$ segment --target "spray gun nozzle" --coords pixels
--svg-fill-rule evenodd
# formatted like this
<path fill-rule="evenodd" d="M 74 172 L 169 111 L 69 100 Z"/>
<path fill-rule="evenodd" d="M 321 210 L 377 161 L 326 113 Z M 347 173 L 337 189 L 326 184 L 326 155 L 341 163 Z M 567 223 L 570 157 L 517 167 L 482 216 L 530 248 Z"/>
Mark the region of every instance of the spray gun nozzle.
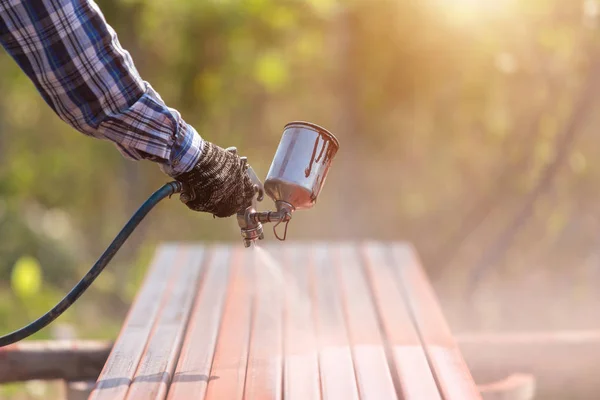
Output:
<path fill-rule="evenodd" d="M 249 247 L 258 240 L 264 240 L 263 223 L 275 223 L 274 228 L 275 236 L 280 240 L 285 240 L 285 233 L 282 239 L 276 233 L 275 228 L 281 223 L 286 223 L 285 231 L 287 232 L 287 225 L 291 219 L 293 210 L 293 206 L 288 203 L 282 202 L 276 202 L 277 211 L 268 211 L 260 212 L 256 211 L 254 207 L 249 207 L 237 214 L 238 225 L 240 226 L 241 232 L 245 247 Z"/>
<path fill-rule="evenodd" d="M 246 248 L 250 247 L 252 243 L 256 242 L 258 240 L 262 240 L 264 236 L 262 225 L 260 222 L 255 222 L 252 217 L 252 214 L 256 212 L 253 206 L 251 206 L 237 213 L 237 218 L 238 224 L 240 228 L 243 241 L 244 245 Z"/>

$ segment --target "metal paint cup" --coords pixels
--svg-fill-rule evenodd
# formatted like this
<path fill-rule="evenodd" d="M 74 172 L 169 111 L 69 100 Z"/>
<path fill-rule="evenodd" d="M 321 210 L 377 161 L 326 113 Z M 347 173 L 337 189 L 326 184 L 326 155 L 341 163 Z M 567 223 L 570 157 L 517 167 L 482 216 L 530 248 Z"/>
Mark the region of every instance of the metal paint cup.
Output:
<path fill-rule="evenodd" d="M 284 202 L 292 206 L 295 210 L 306 209 L 313 207 L 324 184 L 333 159 L 339 148 L 339 143 L 336 137 L 325 129 L 315 124 L 304 122 L 291 122 L 284 127 L 284 131 L 266 179 L 264 185 L 265 193 L 279 205 Z"/>

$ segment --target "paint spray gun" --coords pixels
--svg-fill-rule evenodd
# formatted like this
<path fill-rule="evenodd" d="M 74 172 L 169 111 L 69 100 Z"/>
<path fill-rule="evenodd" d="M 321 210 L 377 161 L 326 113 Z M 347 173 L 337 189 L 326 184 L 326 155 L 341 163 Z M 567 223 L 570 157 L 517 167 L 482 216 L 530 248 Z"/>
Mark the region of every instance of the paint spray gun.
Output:
<path fill-rule="evenodd" d="M 255 186 L 256 195 L 252 205 L 237 213 L 237 220 L 245 247 L 250 247 L 258 241 L 264 239 L 263 224 L 268 223 L 274 223 L 273 230 L 276 238 L 283 241 L 287 235 L 287 226 L 295 210 L 309 209 L 313 207 L 324 184 L 333 159 L 339 148 L 339 143 L 336 137 L 325 129 L 315 124 L 304 122 L 291 122 L 286 125 L 280 142 L 264 184 L 260 180 L 251 167 L 247 164 L 247 172 Z M 263 200 L 265 192 L 274 201 L 276 211 L 257 211 L 257 203 Z M 283 223 L 285 224 L 285 230 L 282 238 L 277 233 L 276 228 Z"/>

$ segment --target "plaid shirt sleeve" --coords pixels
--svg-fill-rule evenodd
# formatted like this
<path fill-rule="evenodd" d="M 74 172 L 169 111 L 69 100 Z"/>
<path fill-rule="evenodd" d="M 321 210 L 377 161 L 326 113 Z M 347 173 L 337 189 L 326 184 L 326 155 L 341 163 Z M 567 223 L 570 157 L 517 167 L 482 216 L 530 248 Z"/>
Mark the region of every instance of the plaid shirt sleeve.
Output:
<path fill-rule="evenodd" d="M 107 23 L 97 4 L 90 0 L 0 0 L 0 43 L 32 81 L 46 102 L 60 118 L 81 133 L 97 138 L 112 141 L 125 157 L 136 160 L 145 159 L 159 163 L 163 171 L 172 176 L 188 171 L 199 160 L 202 139 L 191 125 L 187 124 L 176 110 L 167 107 L 157 92 L 141 78 L 128 52 L 121 47 L 115 32 Z"/>

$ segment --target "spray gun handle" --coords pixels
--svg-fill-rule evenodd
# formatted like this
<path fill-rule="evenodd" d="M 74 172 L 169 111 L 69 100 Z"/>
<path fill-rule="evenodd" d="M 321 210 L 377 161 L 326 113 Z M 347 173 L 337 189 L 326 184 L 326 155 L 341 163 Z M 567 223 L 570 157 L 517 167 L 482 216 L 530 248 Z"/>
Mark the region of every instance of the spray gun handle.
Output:
<path fill-rule="evenodd" d="M 256 197 L 256 201 L 261 202 L 264 198 L 264 186 L 262 182 L 258 177 L 250 165 L 248 164 L 247 157 L 240 157 L 243 165 L 250 179 L 254 183 L 255 192 L 259 195 Z M 232 146 L 227 148 L 226 151 L 230 152 L 237 155 L 237 148 Z"/>

